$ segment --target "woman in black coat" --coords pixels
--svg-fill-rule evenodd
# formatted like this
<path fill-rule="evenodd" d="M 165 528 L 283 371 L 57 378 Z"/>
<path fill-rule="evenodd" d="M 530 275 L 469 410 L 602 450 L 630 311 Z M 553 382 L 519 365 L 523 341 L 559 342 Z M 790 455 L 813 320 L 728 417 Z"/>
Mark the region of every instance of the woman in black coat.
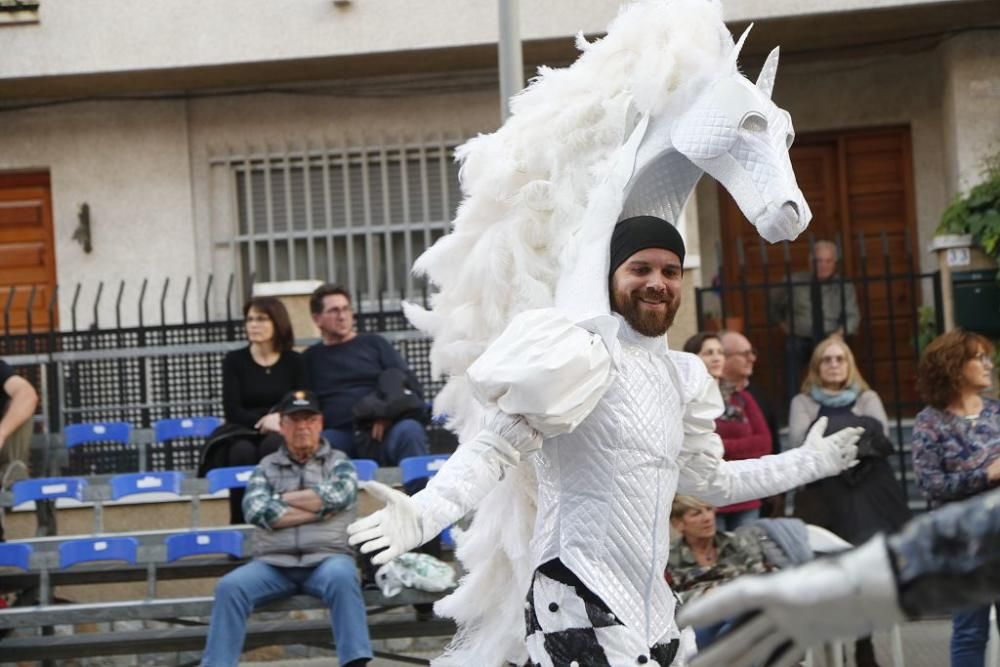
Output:
<path fill-rule="evenodd" d="M 283 441 L 279 431 L 279 416 L 271 410 L 289 391 L 306 388 L 306 372 L 302 356 L 293 350 L 294 337 L 288 314 L 283 304 L 274 297 L 253 297 L 244 307 L 245 328 L 249 346 L 227 353 L 223 361 L 223 402 L 225 421 L 209 438 L 202 456 L 199 476 L 216 467 L 255 465 L 265 456 L 277 450 Z M 230 489 L 230 519 L 232 524 L 244 523 L 242 509 L 243 489 Z"/>

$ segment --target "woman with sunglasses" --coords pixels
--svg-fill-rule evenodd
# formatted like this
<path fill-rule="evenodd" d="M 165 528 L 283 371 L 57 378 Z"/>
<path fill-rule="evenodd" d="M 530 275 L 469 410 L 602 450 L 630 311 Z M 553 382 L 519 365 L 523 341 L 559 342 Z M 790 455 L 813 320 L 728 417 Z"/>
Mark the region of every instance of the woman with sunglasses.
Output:
<path fill-rule="evenodd" d="M 853 354 L 841 336 L 832 336 L 821 341 L 812 354 L 801 392 L 792 399 L 789 416 L 789 445 L 800 446 L 810 426 L 822 416 L 828 418 L 827 435 L 849 427 L 860 427 L 865 430 L 859 442 L 858 464 L 839 475 L 815 482 L 795 493 L 795 515 L 809 523 L 822 526 L 855 545 L 859 545 L 878 533 L 895 531 L 911 517 L 902 488 L 897 481 L 888 458 L 894 451 L 889 435 L 888 418 L 879 395 L 868 386 L 857 367 Z M 859 667 L 877 666 L 870 636 L 856 642 L 856 662 Z"/>
<path fill-rule="evenodd" d="M 988 339 L 975 333 L 956 330 L 941 335 L 928 345 L 919 362 L 917 387 L 928 406 L 918 414 L 914 424 L 912 450 L 914 471 L 919 488 L 934 506 L 975 496 L 1000 484 L 1000 401 L 982 395 L 992 385 L 994 370 L 994 347 Z M 990 604 L 953 613 L 950 649 L 952 667 L 982 666 L 989 634 Z"/>
<path fill-rule="evenodd" d="M 289 317 L 284 305 L 275 297 L 261 296 L 250 299 L 244 307 L 245 331 L 249 343 L 246 347 L 227 353 L 223 361 L 223 403 L 225 423 L 208 438 L 199 470 L 199 476 L 216 467 L 256 465 L 263 457 L 278 450 L 283 441 L 279 429 L 279 416 L 271 410 L 289 392 L 306 386 L 305 365 L 301 355 L 292 349 L 294 337 Z M 230 489 L 230 523 L 244 524 L 242 509 L 243 489 Z"/>

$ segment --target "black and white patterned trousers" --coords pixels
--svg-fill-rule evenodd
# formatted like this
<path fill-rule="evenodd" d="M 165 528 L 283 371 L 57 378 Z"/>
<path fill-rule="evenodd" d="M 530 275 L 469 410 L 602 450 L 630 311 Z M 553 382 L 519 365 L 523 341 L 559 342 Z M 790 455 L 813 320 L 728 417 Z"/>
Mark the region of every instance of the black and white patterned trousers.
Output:
<path fill-rule="evenodd" d="M 622 624 L 599 597 L 588 589 L 560 561 L 551 561 L 536 569 L 525 607 L 529 661 L 525 667 L 623 667 L 627 666 L 668 667 L 675 658 L 679 643 L 677 639 L 670 642 L 649 647 L 645 645 L 642 637 Z"/>

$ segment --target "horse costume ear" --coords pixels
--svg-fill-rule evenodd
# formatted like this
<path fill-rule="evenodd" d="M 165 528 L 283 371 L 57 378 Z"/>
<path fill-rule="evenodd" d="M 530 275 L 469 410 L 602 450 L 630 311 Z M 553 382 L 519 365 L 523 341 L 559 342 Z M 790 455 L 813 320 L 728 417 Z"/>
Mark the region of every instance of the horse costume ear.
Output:
<path fill-rule="evenodd" d="M 767 97 L 771 99 L 775 82 L 779 58 L 780 47 L 775 47 L 768 56 L 756 82 L 756 87 Z"/>
<path fill-rule="evenodd" d="M 730 54 L 730 60 L 733 70 L 738 70 L 738 66 L 737 63 L 739 55 L 743 47 L 745 41 L 754 24 L 750 23 L 735 44 L 733 49 Z"/>

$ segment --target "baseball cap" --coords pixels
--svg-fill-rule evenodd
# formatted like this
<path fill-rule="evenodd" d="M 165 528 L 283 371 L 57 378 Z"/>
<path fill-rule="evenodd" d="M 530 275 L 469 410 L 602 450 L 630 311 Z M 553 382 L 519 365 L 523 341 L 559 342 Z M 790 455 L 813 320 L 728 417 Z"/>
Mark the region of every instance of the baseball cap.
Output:
<path fill-rule="evenodd" d="M 318 401 L 314 393 L 307 390 L 294 390 L 285 395 L 276 407 L 275 411 L 284 416 L 300 412 L 321 413 Z"/>

